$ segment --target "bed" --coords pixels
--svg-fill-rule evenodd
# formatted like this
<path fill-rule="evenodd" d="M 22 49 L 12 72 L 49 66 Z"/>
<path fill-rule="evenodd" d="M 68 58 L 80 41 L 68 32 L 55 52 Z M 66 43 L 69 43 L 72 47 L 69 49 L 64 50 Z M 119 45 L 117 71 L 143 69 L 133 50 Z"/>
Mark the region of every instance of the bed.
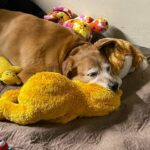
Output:
<path fill-rule="evenodd" d="M 123 87 L 124 94 L 122 98 L 122 104 L 119 110 L 115 112 L 108 116 L 102 117 L 83 118 L 77 119 L 65 125 L 63 125 L 45 122 L 40 122 L 36 124 L 28 126 L 23 126 L 12 123 L 6 121 L 0 122 L 0 133 L 9 144 L 13 146 L 15 150 L 68 150 L 119 150 L 150 150 L 150 65 L 147 70 L 143 72 L 136 72 L 129 75 L 124 79 L 123 83 Z M 0 94 L 7 90 L 11 88 L 18 88 L 11 86 L 5 86 L 0 83 Z M 150 49 L 141 48 L 145 55 L 150 56 Z"/>

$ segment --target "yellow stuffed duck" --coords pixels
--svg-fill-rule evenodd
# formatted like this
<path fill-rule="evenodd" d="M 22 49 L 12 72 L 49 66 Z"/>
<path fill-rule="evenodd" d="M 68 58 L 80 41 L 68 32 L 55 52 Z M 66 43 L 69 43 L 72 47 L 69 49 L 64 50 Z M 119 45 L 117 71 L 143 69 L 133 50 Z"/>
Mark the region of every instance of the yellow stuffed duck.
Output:
<path fill-rule="evenodd" d="M 91 84 L 83 83 L 79 81 L 71 81 L 66 77 L 62 75 L 57 73 L 47 72 L 42 72 L 34 75 L 19 89 L 11 90 L 5 92 L 0 98 L 0 120 L 4 120 L 4 119 L 20 124 L 24 125 L 31 124 L 35 123 L 41 120 L 45 120 L 53 122 L 62 123 L 66 123 L 78 117 L 88 116 L 86 117 L 95 116 L 101 116 L 106 115 L 113 111 L 117 110 L 120 105 L 120 98 L 123 93 L 119 90 L 115 93 L 96 84 Z"/>
<path fill-rule="evenodd" d="M 2 81 L 4 83 L 8 85 L 12 85 L 16 84 L 19 85 L 21 84 L 21 80 L 18 78 L 16 74 L 20 72 L 22 70 L 21 67 L 17 66 L 12 66 L 10 62 L 6 59 L 4 57 L 0 56 L 0 81 Z"/>

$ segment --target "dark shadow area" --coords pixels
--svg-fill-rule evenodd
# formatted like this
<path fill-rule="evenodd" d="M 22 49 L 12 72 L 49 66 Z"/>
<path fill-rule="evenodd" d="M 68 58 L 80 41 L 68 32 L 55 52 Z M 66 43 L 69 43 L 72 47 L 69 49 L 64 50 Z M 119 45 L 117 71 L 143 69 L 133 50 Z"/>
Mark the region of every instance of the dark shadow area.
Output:
<path fill-rule="evenodd" d="M 100 39 L 107 37 L 112 38 L 116 38 L 126 40 L 130 42 L 132 42 L 125 33 L 124 33 L 119 29 L 114 26 L 112 26 L 110 25 L 109 29 L 105 32 L 100 34 L 96 33 L 94 33 L 91 41 L 93 43 Z"/>
<path fill-rule="evenodd" d="M 129 41 L 131 41 L 126 34 L 121 31 L 121 30 L 114 26 L 111 26 L 111 24 L 109 28 L 105 33 L 104 31 L 104 36 L 109 37 L 121 39 Z"/>
<path fill-rule="evenodd" d="M 22 12 L 31 14 L 36 16 L 40 18 L 44 18 L 43 17 L 46 13 L 38 6 L 33 2 L 30 0 L 0 0 L 0 9 L 6 9 L 14 11 L 20 11 Z"/>

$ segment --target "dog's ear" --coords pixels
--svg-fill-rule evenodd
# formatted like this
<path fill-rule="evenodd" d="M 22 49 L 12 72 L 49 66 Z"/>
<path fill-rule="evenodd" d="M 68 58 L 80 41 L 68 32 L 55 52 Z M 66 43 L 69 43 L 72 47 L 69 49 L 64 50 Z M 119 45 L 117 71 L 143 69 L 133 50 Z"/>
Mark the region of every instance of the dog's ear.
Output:
<path fill-rule="evenodd" d="M 94 44 L 99 50 L 102 55 L 107 58 L 108 61 L 110 61 L 110 56 L 112 56 L 115 52 L 115 54 L 118 53 L 119 44 L 118 44 L 116 39 L 112 38 L 105 38 L 101 39 L 94 43 Z"/>
<path fill-rule="evenodd" d="M 117 41 L 115 39 L 111 38 L 105 38 L 101 39 L 95 42 L 94 45 L 101 51 L 99 52 L 103 52 L 102 53 L 110 50 L 111 49 L 115 49 L 115 48 L 117 45 Z"/>
<path fill-rule="evenodd" d="M 106 58 L 111 65 L 112 69 L 113 72 L 117 74 L 122 66 L 124 61 L 123 62 L 123 57 L 125 56 L 121 55 L 120 50 L 121 50 L 117 41 L 117 39 L 111 38 L 104 38 L 102 39 L 101 39 L 94 43 L 94 44 L 99 50 L 101 54 L 102 55 Z"/>
<path fill-rule="evenodd" d="M 75 63 L 77 59 L 78 58 L 77 53 L 79 53 L 80 49 L 81 51 L 82 49 L 79 45 L 78 47 L 73 49 L 69 54 L 69 57 L 67 54 L 66 59 L 63 63 L 62 66 L 62 71 L 63 75 L 64 75 L 71 79 L 77 75 L 77 70 L 76 63 Z M 85 43 L 85 48 L 87 46 Z"/>
<path fill-rule="evenodd" d="M 71 79 L 75 76 L 77 75 L 77 69 L 74 65 L 74 60 L 71 56 L 65 60 L 62 65 L 62 71 L 63 75 L 64 75 Z"/>
<path fill-rule="evenodd" d="M 62 71 L 63 75 L 67 76 L 70 71 L 72 70 L 74 61 L 70 56 L 69 58 L 68 58 L 63 62 L 62 67 Z"/>

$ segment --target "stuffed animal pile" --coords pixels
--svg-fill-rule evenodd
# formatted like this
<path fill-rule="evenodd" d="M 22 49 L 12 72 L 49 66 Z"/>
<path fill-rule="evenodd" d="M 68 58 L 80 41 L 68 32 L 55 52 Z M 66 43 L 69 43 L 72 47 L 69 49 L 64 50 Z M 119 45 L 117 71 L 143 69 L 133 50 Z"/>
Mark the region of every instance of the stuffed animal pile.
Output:
<path fill-rule="evenodd" d="M 57 73 L 47 72 L 42 72 L 34 75 L 19 89 L 11 90 L 5 92 L 0 98 L 0 120 L 6 119 L 13 122 L 24 125 L 31 124 L 35 123 L 41 120 L 45 120 L 53 122 L 62 123 L 66 123 L 78 117 L 88 116 L 86 117 L 95 116 L 103 116 L 108 114 L 118 109 L 120 105 L 120 98 L 122 93 L 119 89 L 117 92 L 113 92 L 100 86 L 96 84 L 90 84 L 84 83 L 77 81 L 71 81 L 66 77 L 62 75 Z"/>
<path fill-rule="evenodd" d="M 22 69 L 21 67 L 17 66 L 12 66 L 10 62 L 5 58 L 1 56 L 0 57 L 0 81 L 1 81 L 6 84 L 9 85 L 16 85 L 14 84 L 20 85 L 22 83 L 20 79 L 18 78 L 16 74 L 18 74 Z"/>
<path fill-rule="evenodd" d="M 50 21 L 54 21 L 52 22 L 58 23 L 64 26 L 65 27 L 72 29 L 77 33 L 84 37 L 86 40 L 90 41 L 92 38 L 93 33 L 101 33 L 107 30 L 109 26 L 108 21 L 104 18 L 101 17 L 94 20 L 94 19 L 89 16 L 84 16 L 82 15 L 77 17 L 73 17 L 76 15 L 73 15 L 72 11 L 67 8 L 61 7 L 54 7 L 52 11 L 47 15 L 44 16 L 44 19 Z"/>

